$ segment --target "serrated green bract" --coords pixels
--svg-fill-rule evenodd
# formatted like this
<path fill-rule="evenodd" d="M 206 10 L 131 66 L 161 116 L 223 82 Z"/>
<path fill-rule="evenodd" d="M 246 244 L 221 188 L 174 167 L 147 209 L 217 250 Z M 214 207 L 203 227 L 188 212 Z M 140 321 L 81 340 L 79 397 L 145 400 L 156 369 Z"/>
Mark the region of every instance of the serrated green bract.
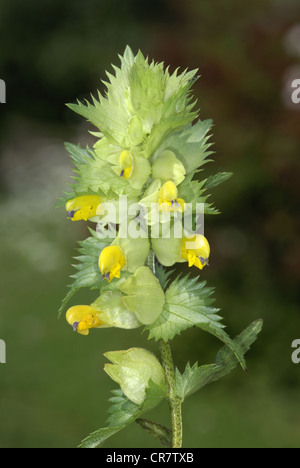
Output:
<path fill-rule="evenodd" d="M 65 298 L 59 311 L 59 315 L 62 313 L 67 303 L 74 293 L 81 288 L 100 289 L 102 282 L 102 276 L 99 270 L 98 262 L 100 253 L 103 249 L 111 243 L 111 240 L 107 238 L 105 239 L 99 237 L 95 231 L 91 230 L 90 231 L 92 235 L 83 241 L 79 241 L 79 247 L 78 251 L 80 255 L 73 258 L 78 262 L 72 266 L 77 270 L 75 274 L 71 275 L 72 282 L 69 286 L 70 290 Z"/>
<path fill-rule="evenodd" d="M 167 150 L 174 152 L 175 156 L 182 162 L 187 174 L 193 173 L 208 161 L 207 157 L 213 153 L 210 150 L 211 145 L 208 140 L 210 139 L 210 132 L 212 125 L 212 120 L 208 120 L 202 121 L 200 120 L 193 125 L 189 125 L 185 128 L 176 133 L 174 133 L 164 140 L 155 153 L 154 157 L 162 151 Z"/>
<path fill-rule="evenodd" d="M 110 415 L 107 421 L 108 425 L 92 433 L 92 434 L 82 441 L 79 448 L 97 448 L 110 437 L 126 427 L 133 422 L 144 413 L 158 405 L 165 396 L 165 394 L 160 387 L 150 380 L 146 392 L 146 397 L 142 405 L 138 405 L 130 401 L 123 393 L 121 389 L 115 390 L 113 392 L 113 397 L 109 399 L 112 404 L 109 410 Z"/>
<path fill-rule="evenodd" d="M 132 186 L 129 182 L 118 175 L 116 173 L 108 162 L 100 158 L 96 158 L 87 165 L 82 165 L 79 170 L 79 176 L 77 179 L 77 183 L 75 187 L 76 191 L 82 193 L 91 191 L 97 193 L 102 192 L 107 196 L 113 193 L 116 197 L 120 195 L 126 195 L 131 197 L 137 196 L 148 177 L 141 181 L 141 185 L 137 189 L 132 187 Z"/>
<path fill-rule="evenodd" d="M 166 342 L 173 339 L 175 335 L 179 334 L 186 329 L 197 325 L 210 323 L 213 327 L 222 329 L 225 326 L 221 324 L 222 318 L 217 314 L 219 309 L 211 307 L 212 301 L 211 296 L 214 289 L 206 287 L 206 282 L 199 282 L 197 278 L 189 279 L 189 277 L 179 277 L 171 283 L 165 294 L 165 303 L 161 314 L 156 322 L 146 328 L 149 332 L 149 338 L 153 338 L 156 340 L 162 339 Z"/>
<path fill-rule="evenodd" d="M 72 104 L 68 105 L 72 110 L 83 116 L 100 130 L 105 137 L 109 139 L 112 144 L 116 144 L 123 148 L 129 148 L 139 145 L 143 146 L 146 158 L 150 156 L 160 143 L 164 137 L 173 131 L 182 128 L 194 120 L 197 114 L 192 111 L 195 103 L 190 103 L 190 88 L 196 71 L 169 74 L 168 70 L 164 70 L 163 64 L 149 63 L 140 51 L 135 57 L 128 46 L 122 58 L 121 56 L 121 68 L 114 66 L 115 76 L 107 72 L 109 81 L 105 83 L 107 90 L 105 97 L 98 92 L 97 97 L 92 96 L 92 102 Z"/>
<path fill-rule="evenodd" d="M 191 367 L 189 363 L 188 363 L 182 375 L 177 368 L 176 370 L 176 376 L 175 391 L 177 396 L 183 401 L 186 397 L 199 390 L 209 383 L 211 382 L 212 376 L 214 376 L 216 372 L 220 370 L 221 366 L 214 364 L 208 365 L 204 365 L 199 368 L 197 362 Z"/>
<path fill-rule="evenodd" d="M 205 189 L 212 188 L 224 182 L 233 176 L 233 173 L 227 172 L 221 172 L 207 178 L 204 184 Z"/>
<path fill-rule="evenodd" d="M 94 158 L 94 154 L 92 150 L 87 146 L 83 148 L 79 145 L 77 145 L 69 143 L 65 143 L 65 147 L 74 163 L 77 167 L 83 164 L 87 164 Z"/>
<path fill-rule="evenodd" d="M 174 336 L 191 327 L 196 326 L 210 333 L 218 338 L 232 350 L 239 361 L 243 369 L 246 370 L 245 362 L 242 354 L 237 344 L 233 342 L 224 330 L 225 326 L 221 323 L 222 317 L 218 316 L 219 309 L 211 307 L 213 300 L 211 296 L 213 289 L 206 287 L 206 282 L 199 283 L 197 278 L 190 279 L 186 277 L 176 279 L 169 287 L 165 294 L 165 303 L 162 313 L 152 325 L 146 327 L 149 332 L 149 338 L 153 338 L 156 340 L 162 339 L 166 342 L 174 338 Z"/>

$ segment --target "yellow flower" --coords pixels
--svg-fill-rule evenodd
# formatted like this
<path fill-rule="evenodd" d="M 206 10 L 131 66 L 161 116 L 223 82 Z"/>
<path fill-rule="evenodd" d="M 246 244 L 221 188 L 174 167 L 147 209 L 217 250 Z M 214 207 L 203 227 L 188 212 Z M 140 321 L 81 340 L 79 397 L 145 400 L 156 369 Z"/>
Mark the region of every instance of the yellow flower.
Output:
<path fill-rule="evenodd" d="M 129 179 L 132 173 L 133 167 L 133 160 L 131 154 L 126 150 L 125 150 L 120 154 L 119 161 L 120 176 L 124 178 L 125 179 Z"/>
<path fill-rule="evenodd" d="M 167 212 L 171 212 L 178 211 L 183 212 L 185 203 L 183 199 L 178 198 L 178 191 L 176 186 L 173 181 L 168 181 L 162 186 L 159 192 L 159 204 L 160 210 Z"/>
<path fill-rule="evenodd" d="M 78 306 L 74 306 L 69 309 L 66 314 L 66 318 L 68 322 L 73 328 L 73 330 L 77 332 L 82 335 L 89 335 L 89 330 L 93 328 L 97 328 L 104 324 L 99 318 L 98 313 L 93 307 L 85 305 L 80 305 Z"/>
<path fill-rule="evenodd" d="M 99 212 L 101 201 L 100 197 L 95 195 L 88 195 L 84 196 L 80 196 L 68 201 L 66 204 L 66 210 L 69 218 L 73 221 L 84 220 L 86 221 L 96 216 Z"/>
<path fill-rule="evenodd" d="M 109 246 L 104 248 L 101 253 L 99 259 L 99 268 L 102 274 L 104 279 L 107 279 L 110 283 L 114 277 L 120 278 L 121 269 L 125 266 L 126 262 L 125 257 L 120 247 L 116 246 Z"/>
<path fill-rule="evenodd" d="M 204 266 L 208 264 L 210 252 L 210 247 L 208 241 L 203 235 L 197 234 L 193 237 L 189 238 L 186 237 L 182 239 L 182 247 L 181 254 L 182 258 L 188 261 L 189 267 L 195 266 L 201 270 L 202 270 Z"/>

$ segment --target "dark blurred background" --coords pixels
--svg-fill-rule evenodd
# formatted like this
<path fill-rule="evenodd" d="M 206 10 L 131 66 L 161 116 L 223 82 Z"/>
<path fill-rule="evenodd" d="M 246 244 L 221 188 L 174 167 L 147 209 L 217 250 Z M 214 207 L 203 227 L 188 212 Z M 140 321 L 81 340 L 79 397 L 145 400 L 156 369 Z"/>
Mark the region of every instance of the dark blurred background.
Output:
<path fill-rule="evenodd" d="M 94 331 L 88 338 L 74 335 L 63 319 L 57 321 L 57 311 L 66 292 L 77 241 L 88 235 L 84 224 L 67 222 L 63 209 L 54 209 L 57 198 L 66 188 L 71 176 L 71 165 L 63 141 L 92 145 L 94 140 L 87 132 L 91 127 L 65 107 L 65 103 L 88 96 L 90 92 L 104 89 L 101 81 L 128 43 L 135 52 L 140 49 L 156 61 L 163 61 L 173 69 L 198 68 L 201 78 L 194 86 L 202 119 L 213 118 L 215 162 L 205 166 L 205 176 L 221 170 L 234 172 L 234 177 L 214 190 L 212 198 L 223 214 L 206 218 L 206 234 L 212 246 L 211 266 L 200 275 L 216 288 L 216 305 L 220 306 L 230 335 L 235 336 L 252 321 L 260 317 L 264 318 L 264 330 L 247 356 L 249 371 L 245 376 L 240 369 L 188 399 L 184 405 L 184 447 L 298 447 L 300 440 L 300 405 L 299 400 L 300 366 L 291 362 L 292 340 L 300 338 L 299 315 L 300 246 L 299 241 L 299 144 L 300 104 L 292 104 L 291 81 L 300 77 L 300 0 L 255 0 L 245 3 L 238 0 L 84 0 L 2 0 L 0 12 L 0 76 L 7 84 L 7 104 L 0 104 L 0 196 L 1 212 L 0 235 L 1 274 L 0 291 L 0 336 L 7 344 L 7 364 L 0 366 L 0 447 L 74 447 L 90 432 L 104 425 L 108 407 L 107 399 L 115 386 L 103 372 L 104 351 L 143 345 L 156 352 L 158 347 L 136 331 L 125 332 L 120 330 Z M 220 346 L 216 339 L 193 328 L 175 339 L 173 346 L 176 364 L 182 370 L 186 362 L 212 363 Z M 149 436 L 134 424 L 107 442 L 105 447 L 157 447 Z M 168 424 L 168 407 L 165 403 L 149 415 L 152 419 Z M 72 303 L 89 303 L 95 295 L 83 290 Z"/>

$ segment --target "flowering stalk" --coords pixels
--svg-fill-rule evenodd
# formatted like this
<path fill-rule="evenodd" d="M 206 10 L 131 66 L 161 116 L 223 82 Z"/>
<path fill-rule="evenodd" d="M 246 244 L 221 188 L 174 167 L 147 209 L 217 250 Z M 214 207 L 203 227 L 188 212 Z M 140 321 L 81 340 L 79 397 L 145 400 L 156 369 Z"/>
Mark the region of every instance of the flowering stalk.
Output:
<path fill-rule="evenodd" d="M 168 392 L 167 396 L 169 404 L 171 414 L 172 432 L 172 448 L 182 448 L 182 434 L 183 430 L 182 423 L 182 403 L 180 398 L 176 394 L 175 386 L 176 382 L 175 371 L 171 350 L 170 344 L 160 340 L 160 349 L 162 364 L 164 369 Z"/>
<path fill-rule="evenodd" d="M 175 389 L 176 380 L 175 375 L 175 369 L 170 344 L 160 339 L 159 345 L 162 365 L 164 370 L 165 377 L 167 388 L 167 397 L 171 414 L 171 420 L 172 428 L 171 432 L 172 436 L 172 448 L 182 448 L 182 434 L 183 430 L 182 423 L 182 409 L 181 407 L 182 403 L 180 399 L 176 394 Z M 155 264 L 155 256 L 153 252 L 150 252 L 148 259 L 149 268 L 151 268 L 154 274 L 156 273 Z"/>
<path fill-rule="evenodd" d="M 140 328 L 159 344 L 161 361 L 146 349 L 133 347 L 127 350 L 108 351 L 103 354 L 109 361 L 103 369 L 119 387 L 113 393 L 107 426 L 93 433 L 82 442 L 81 447 L 96 447 L 135 420 L 157 439 L 167 444 L 172 434 L 172 448 L 182 448 L 182 404 L 187 397 L 209 383 L 217 380 L 240 364 L 246 371 L 245 354 L 261 330 L 262 322 L 257 320 L 233 340 L 226 334 L 218 309 L 213 306 L 212 289 L 203 281 L 184 273 L 169 281 L 179 262 L 199 274 L 209 266 L 211 247 L 204 234 L 204 215 L 219 213 L 208 201 L 208 190 L 229 178 L 231 173 L 221 173 L 199 180 L 200 171 L 211 155 L 209 138 L 212 122 L 199 120 L 191 94 L 191 87 L 196 77 L 196 70 L 170 74 L 163 64 L 150 63 L 140 52 L 135 56 L 128 46 L 121 58 L 121 68 L 114 67 L 115 75 L 108 74 L 107 91 L 105 97 L 100 94 L 90 102 L 70 104 L 70 108 L 84 117 L 96 127 L 94 147 L 85 149 L 68 143 L 66 147 L 76 167 L 75 182 L 58 204 L 65 205 L 67 219 L 95 223 L 96 229 L 90 229 L 91 236 L 81 242 L 70 289 L 62 304 L 61 311 L 80 288 L 87 287 L 96 292 L 94 301 L 90 304 L 71 306 L 66 313 L 66 318 L 73 331 L 84 336 L 109 327 L 116 327 L 124 330 Z M 170 344 L 173 338 L 192 326 L 213 335 L 223 343 L 214 364 L 207 366 L 187 365 L 183 373 L 174 367 Z M 159 404 L 165 398 L 170 406 L 172 430 L 139 417 Z"/>

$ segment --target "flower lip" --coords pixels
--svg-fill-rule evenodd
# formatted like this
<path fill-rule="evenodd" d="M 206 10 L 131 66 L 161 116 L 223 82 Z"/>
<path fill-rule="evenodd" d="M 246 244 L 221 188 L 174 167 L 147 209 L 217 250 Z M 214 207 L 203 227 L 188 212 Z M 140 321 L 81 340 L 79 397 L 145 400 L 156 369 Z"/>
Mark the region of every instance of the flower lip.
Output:
<path fill-rule="evenodd" d="M 203 265 L 207 264 L 205 265 L 209 266 L 208 260 L 210 259 L 206 258 L 200 256 L 198 257 L 201 263 L 201 265 L 205 266 Z"/>
<path fill-rule="evenodd" d="M 74 333 L 75 332 L 77 331 L 78 327 L 80 322 L 78 320 L 76 323 L 75 321 L 72 325 Z"/>
<path fill-rule="evenodd" d="M 71 210 L 73 211 L 68 211 L 67 214 L 68 219 L 69 218 L 73 218 L 77 210 Z"/>
<path fill-rule="evenodd" d="M 173 205 L 180 207 L 180 204 L 177 199 L 175 199 L 171 201 L 171 207 L 175 206 Z"/>

